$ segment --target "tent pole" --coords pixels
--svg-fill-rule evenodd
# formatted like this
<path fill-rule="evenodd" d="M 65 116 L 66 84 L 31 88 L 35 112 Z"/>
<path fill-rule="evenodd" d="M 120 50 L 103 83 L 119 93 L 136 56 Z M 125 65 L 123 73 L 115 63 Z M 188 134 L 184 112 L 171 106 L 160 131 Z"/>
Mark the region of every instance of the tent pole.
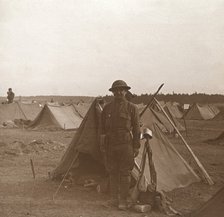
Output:
<path fill-rule="evenodd" d="M 66 177 L 70 171 L 73 165 L 77 159 L 78 157 L 78 152 L 75 157 L 73 159 L 68 169 L 64 175 L 62 180 L 56 190 L 54 194 L 53 195 L 53 202 L 55 200 L 56 196 L 64 181 Z"/>
<path fill-rule="evenodd" d="M 189 152 L 190 152 L 192 156 L 199 168 L 202 174 L 205 178 L 207 181 L 209 185 L 213 185 L 214 183 L 213 181 L 201 163 L 194 153 L 190 147 L 187 143 L 186 141 L 180 133 L 176 126 L 174 125 L 172 121 L 166 113 L 156 98 L 154 98 L 155 101 L 161 110 L 169 121 L 176 131 L 182 140 L 184 144 L 187 148 Z"/>
<path fill-rule="evenodd" d="M 164 83 L 163 84 L 162 83 L 156 92 L 155 92 L 149 102 L 145 107 L 141 113 L 139 114 L 140 118 L 144 113 L 149 106 L 150 108 L 153 102 L 153 100 L 155 97 L 159 92 L 162 87 L 163 87 Z"/>

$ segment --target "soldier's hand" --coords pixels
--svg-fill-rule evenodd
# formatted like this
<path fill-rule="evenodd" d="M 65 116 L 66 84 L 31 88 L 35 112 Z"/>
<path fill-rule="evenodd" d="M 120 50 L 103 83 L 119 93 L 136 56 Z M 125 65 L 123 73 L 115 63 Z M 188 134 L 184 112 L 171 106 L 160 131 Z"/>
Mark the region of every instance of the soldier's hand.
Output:
<path fill-rule="evenodd" d="M 139 152 L 139 149 L 134 149 L 134 158 L 138 156 Z"/>

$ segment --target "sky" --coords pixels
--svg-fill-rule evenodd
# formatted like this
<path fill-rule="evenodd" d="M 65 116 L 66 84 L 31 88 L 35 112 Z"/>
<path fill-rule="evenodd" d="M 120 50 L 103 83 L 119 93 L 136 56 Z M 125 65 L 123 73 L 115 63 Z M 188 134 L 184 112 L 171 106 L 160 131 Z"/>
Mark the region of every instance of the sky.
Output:
<path fill-rule="evenodd" d="M 10 86 L 17 96 L 53 95 L 96 96 L 110 94 L 109 90 L 114 80 L 123 79 L 131 87 L 131 91 L 136 94 L 154 93 L 160 85 L 164 83 L 161 93 L 193 93 L 224 94 L 224 0 L 65 0 L 0 0 L 0 96 L 6 95 L 7 90 Z"/>

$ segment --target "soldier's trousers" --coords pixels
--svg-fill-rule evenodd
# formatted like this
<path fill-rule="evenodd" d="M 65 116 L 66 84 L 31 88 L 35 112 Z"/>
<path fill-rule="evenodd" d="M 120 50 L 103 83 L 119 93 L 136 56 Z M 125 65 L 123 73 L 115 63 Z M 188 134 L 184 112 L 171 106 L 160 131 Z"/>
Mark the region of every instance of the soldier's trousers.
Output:
<path fill-rule="evenodd" d="M 130 144 L 126 144 L 119 147 L 113 148 L 115 147 L 108 148 L 107 153 L 106 167 L 109 173 L 110 179 L 110 189 L 111 197 L 114 199 L 118 199 L 119 195 L 121 200 L 126 200 L 128 196 L 129 188 L 130 186 L 131 172 L 134 166 L 134 159 L 133 148 Z"/>

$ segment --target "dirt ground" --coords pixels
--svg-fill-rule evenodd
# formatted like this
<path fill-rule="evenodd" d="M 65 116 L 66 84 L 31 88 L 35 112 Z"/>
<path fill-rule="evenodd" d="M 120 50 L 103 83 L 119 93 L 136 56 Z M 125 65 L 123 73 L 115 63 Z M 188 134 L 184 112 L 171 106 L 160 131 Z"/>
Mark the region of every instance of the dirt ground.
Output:
<path fill-rule="evenodd" d="M 116 208 L 107 208 L 103 205 L 108 196 L 102 193 L 98 193 L 94 190 L 88 190 L 81 186 L 74 185 L 70 186 L 65 183 L 60 189 L 53 201 L 53 196 L 59 184 L 50 180 L 48 173 L 54 169 L 59 162 L 72 138 L 75 132 L 73 131 L 34 131 L 19 129 L 0 129 L 0 217 L 22 217 L 26 216 L 39 217 L 94 217 L 137 216 L 144 217 L 148 216 L 157 217 L 161 217 L 166 215 L 157 212 L 145 213 L 137 213 L 133 211 L 117 211 Z M 208 145 L 204 140 L 215 138 L 223 131 L 224 122 L 194 121 L 189 121 L 186 123 L 187 129 L 187 133 L 183 133 L 183 135 L 196 155 L 200 160 L 214 181 L 214 185 L 210 186 L 204 182 L 193 184 L 185 188 L 175 190 L 167 194 L 173 201 L 172 205 L 175 209 L 184 214 L 196 209 L 213 195 L 223 186 L 224 174 L 224 146 L 213 143 Z M 180 139 L 170 135 L 169 137 L 179 151 L 196 170 L 195 164 Z M 31 158 L 34 166 L 35 180 L 31 168 Z"/>

